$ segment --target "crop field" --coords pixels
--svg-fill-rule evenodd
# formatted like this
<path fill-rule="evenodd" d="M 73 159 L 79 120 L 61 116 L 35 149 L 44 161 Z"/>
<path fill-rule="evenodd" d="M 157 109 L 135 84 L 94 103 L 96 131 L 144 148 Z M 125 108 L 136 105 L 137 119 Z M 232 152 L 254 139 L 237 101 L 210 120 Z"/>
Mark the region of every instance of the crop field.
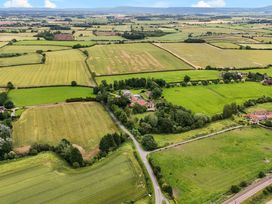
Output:
<path fill-rule="evenodd" d="M 268 43 L 272 42 L 272 37 L 270 36 L 271 37 L 267 37 L 263 36 L 265 37 L 257 37 L 253 38 L 263 43 Z"/>
<path fill-rule="evenodd" d="M 233 43 L 229 43 L 227 42 L 225 43 L 210 43 L 213 45 L 217 47 L 219 47 L 223 49 L 238 49 L 241 47 L 238 45 Z"/>
<path fill-rule="evenodd" d="M 73 143 L 81 146 L 88 151 L 97 148 L 101 138 L 106 134 L 111 133 L 118 132 L 118 129 L 108 114 L 104 109 L 103 106 L 98 103 L 91 103 L 76 103 L 56 105 L 52 105 L 27 109 L 22 115 L 20 119 L 14 123 L 13 138 L 15 147 L 19 147 L 34 144 L 35 142 L 44 144 L 48 143 L 55 146 L 61 139 L 65 138 Z"/>
<path fill-rule="evenodd" d="M 84 55 L 80 51 L 76 50 L 68 50 L 64 51 L 51 52 L 46 53 L 46 60 L 45 64 L 32 65 L 12 67 L 10 68 L 4 68 L 0 69 L 0 86 L 5 86 L 10 80 L 15 86 L 22 87 L 40 86 L 63 85 L 70 85 L 71 81 L 75 80 L 80 85 L 86 85 L 90 86 L 95 85 L 84 61 Z"/>
<path fill-rule="evenodd" d="M 49 41 L 43 40 L 37 41 L 37 40 L 35 41 L 20 41 L 15 44 L 18 45 L 49 45 L 62 46 L 71 47 L 77 44 L 80 44 L 84 46 L 91 46 L 95 44 L 95 42 L 91 41 Z"/>
<path fill-rule="evenodd" d="M 259 42 L 253 39 L 243 37 L 239 35 L 227 34 L 218 34 L 220 35 L 203 36 L 200 37 L 210 43 L 227 43 L 225 42 L 232 43 L 257 43 Z"/>
<path fill-rule="evenodd" d="M 30 45 L 25 46 L 23 45 L 12 45 L 10 46 L 6 46 L 0 49 L 1 53 L 29 53 L 36 52 L 38 50 L 47 51 L 51 50 L 52 51 L 58 50 L 71 49 L 70 47 L 58 46 L 51 46 L 41 45 L 43 46 L 35 45 L 34 46 Z"/>
<path fill-rule="evenodd" d="M 40 88 L 20 89 L 12 90 L 8 92 L 8 96 L 14 103 L 17 107 L 29 106 L 45 104 L 49 104 L 63 102 L 67 99 L 83 97 L 83 98 L 90 97 L 95 97 L 93 94 L 93 89 L 91 88 L 79 87 L 51 87 L 49 88 Z"/>
<path fill-rule="evenodd" d="M 192 69 L 192 67 L 188 65 L 184 62 L 170 54 L 157 47 L 150 44 L 126 44 L 122 45 L 98 45 L 87 49 L 90 55 L 88 62 L 92 70 L 98 75 L 122 74 L 126 73 L 130 73 L 158 71 L 163 71 L 181 69 Z"/>
<path fill-rule="evenodd" d="M 272 49 L 272 44 L 240 44 L 243 46 L 248 46 L 254 49 Z"/>
<path fill-rule="evenodd" d="M 184 141 L 197 137 L 206 135 L 226 129 L 237 125 L 238 124 L 231 120 L 222 120 L 220 121 L 214 122 L 205 126 L 205 127 L 199 129 L 193 130 L 186 132 L 178 134 L 160 134 L 154 135 L 154 138 L 155 140 L 158 144 L 161 147 Z"/>
<path fill-rule="evenodd" d="M 238 185 L 243 181 L 251 181 L 256 179 L 260 171 L 265 171 L 271 169 L 272 165 L 271 161 L 272 155 L 270 145 L 272 141 L 271 130 L 256 128 L 246 128 L 222 134 L 222 135 L 198 141 L 175 148 L 160 152 L 151 155 L 157 165 L 161 167 L 162 173 L 167 182 L 173 187 L 176 196 L 179 203 L 222 203 L 222 200 L 232 185 Z"/>
<path fill-rule="evenodd" d="M 0 58 L 0 67 L 6 66 L 10 66 L 26 64 L 32 64 L 41 63 L 41 55 L 34 53 L 30 54 L 27 54 L 16 57 L 14 57 Z"/>
<path fill-rule="evenodd" d="M 117 204 L 132 200 L 136 201 L 147 196 L 147 192 L 144 177 L 141 169 L 133 154 L 131 145 L 126 144 L 107 158 L 97 163 L 93 166 L 80 169 L 72 169 L 67 166 L 68 165 L 53 154 L 49 153 L 39 154 L 38 156 L 26 158 L 16 161 L 0 164 L 0 173 L 1 179 L 0 194 L 1 202 L 6 203 L 19 203 L 23 204 L 34 203 L 76 203 L 80 204 L 87 203 L 92 203 L 96 204 L 105 203 L 110 203 Z"/>
<path fill-rule="evenodd" d="M 219 68 L 230 67 L 242 68 L 251 67 L 264 67 L 272 63 L 272 51 L 268 50 L 222 50 L 207 44 L 200 44 L 172 43 L 170 44 L 160 44 L 158 45 L 174 53 L 192 64 L 197 68 L 204 68 L 209 65 L 213 67 L 221 67 Z"/>
<path fill-rule="evenodd" d="M 0 48 L 6 45 L 8 43 L 6 42 L 0 42 Z"/>
<path fill-rule="evenodd" d="M 259 98 L 263 96 L 272 96 L 272 87 L 264 86 L 259 83 L 251 82 L 247 83 L 216 85 L 202 86 L 190 87 L 179 87 L 164 89 L 164 96 L 166 100 L 174 104 L 179 105 L 191 110 L 196 113 L 202 113 L 212 115 L 222 112 L 225 104 L 229 104 L 235 102 L 238 104 L 245 102 L 246 100 Z"/>
<path fill-rule="evenodd" d="M 110 76 L 105 76 L 97 77 L 96 80 L 99 85 L 105 79 L 108 83 L 112 83 L 116 80 L 124 80 L 132 78 L 148 78 L 163 79 L 167 82 L 169 83 L 174 82 L 181 82 L 183 81 L 185 76 L 187 75 L 191 77 L 191 80 L 195 81 L 200 80 L 211 80 L 220 78 L 220 72 L 211 70 L 194 70 L 190 71 L 179 71 L 159 72 L 135 74 L 124 75 Z"/>
<path fill-rule="evenodd" d="M 10 40 L 15 39 L 19 41 L 20 40 L 33 40 L 37 39 L 32 36 L 35 34 L 31 33 L 0 33 L 0 41 L 5 42 L 12 41 Z"/>

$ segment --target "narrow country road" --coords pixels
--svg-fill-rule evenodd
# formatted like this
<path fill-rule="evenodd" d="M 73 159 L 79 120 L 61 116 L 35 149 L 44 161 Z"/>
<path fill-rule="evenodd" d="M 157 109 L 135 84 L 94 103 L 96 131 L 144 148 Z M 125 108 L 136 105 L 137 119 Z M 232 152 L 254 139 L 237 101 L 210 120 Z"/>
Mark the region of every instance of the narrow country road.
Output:
<path fill-rule="evenodd" d="M 260 191 L 271 185 L 272 185 L 272 176 L 269 176 L 259 181 L 258 182 L 251 185 L 244 190 L 234 196 L 228 200 L 223 203 L 224 204 L 239 204 L 251 197 L 253 196 Z"/>
<path fill-rule="evenodd" d="M 155 198 L 155 202 L 156 204 L 160 204 L 164 203 L 169 204 L 169 202 L 164 195 L 161 190 L 156 178 L 154 174 L 151 166 L 149 163 L 147 158 L 148 152 L 144 151 L 141 146 L 132 134 L 128 131 L 126 127 L 121 124 L 110 110 L 105 106 L 106 109 L 112 118 L 116 123 L 122 131 L 129 135 L 129 136 L 132 140 L 136 148 L 141 159 L 144 164 L 152 182 L 154 189 Z"/>
<path fill-rule="evenodd" d="M 183 145 L 194 142 L 200 140 L 215 136 L 221 134 L 234 130 L 239 129 L 245 127 L 242 125 L 238 125 L 240 126 L 236 126 L 229 128 L 213 133 L 200 137 L 199 137 L 192 139 L 177 143 L 171 145 L 149 152 L 147 153 L 153 153 L 166 150 L 172 148 Z"/>

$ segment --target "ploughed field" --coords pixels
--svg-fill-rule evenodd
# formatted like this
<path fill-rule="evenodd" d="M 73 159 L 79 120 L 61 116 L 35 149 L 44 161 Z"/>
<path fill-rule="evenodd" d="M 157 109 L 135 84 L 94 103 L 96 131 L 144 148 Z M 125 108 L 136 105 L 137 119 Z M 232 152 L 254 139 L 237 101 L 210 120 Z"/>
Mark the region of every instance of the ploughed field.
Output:
<path fill-rule="evenodd" d="M 147 195 L 144 176 L 140 167 L 133 154 L 132 148 L 128 143 L 106 158 L 93 166 L 80 169 L 72 169 L 64 162 L 51 153 L 42 153 L 37 156 L 22 159 L 2 164 L 0 164 L 0 175 L 1 179 L 0 194 L 0 199 L 2 203 L 19 203 L 23 204 L 36 203 L 96 203 L 110 203 L 117 204 L 132 200 L 139 200 Z"/>
<path fill-rule="evenodd" d="M 89 52 L 89 56 L 88 62 L 92 70 L 98 75 L 124 74 L 127 73 L 148 72 L 157 71 L 178 70 L 189 69 L 193 68 L 181 60 L 169 53 L 151 44 L 144 43 L 140 44 L 134 43 L 136 44 L 127 44 L 119 45 L 121 44 L 105 45 L 98 45 L 85 49 Z"/>
<path fill-rule="evenodd" d="M 221 203 L 230 189 L 232 185 L 238 185 L 243 181 L 252 181 L 256 179 L 260 171 L 265 171 L 271 169 L 272 165 L 272 154 L 271 149 L 272 135 L 271 130 L 256 128 L 246 128 L 225 133 L 215 137 L 197 141 L 192 143 L 163 151 L 151 154 L 151 158 L 154 160 L 155 164 L 161 167 L 162 174 L 165 179 L 173 188 L 177 199 L 179 203 Z"/>
<path fill-rule="evenodd" d="M 101 138 L 108 133 L 118 132 L 118 129 L 108 114 L 100 104 L 95 102 L 88 103 L 76 103 L 56 105 L 50 105 L 41 107 L 31 108 L 24 111 L 19 120 L 13 124 L 13 135 L 12 133 L 14 147 L 18 147 L 30 145 L 35 143 L 57 145 L 63 138 L 67 139 L 72 143 L 80 146 L 87 150 L 92 150 L 97 149 Z"/>
<path fill-rule="evenodd" d="M 0 69 L 0 86 L 5 86 L 10 80 L 15 86 L 22 87 L 42 86 L 65 85 L 70 85 L 72 81 L 77 81 L 78 85 L 82 85 L 91 86 L 95 84 L 87 67 L 84 61 L 85 57 L 80 51 L 76 50 L 64 50 L 66 51 L 46 52 L 46 60 L 45 64 L 31 65 L 18 66 L 12 67 L 8 67 Z"/>
<path fill-rule="evenodd" d="M 268 86 L 263 86 L 262 84 L 253 82 L 249 82 L 247 83 L 224 84 L 216 85 L 201 86 L 183 87 L 176 87 L 172 88 L 164 89 L 163 94 L 166 100 L 173 103 L 173 104 L 182 106 L 196 113 L 203 113 L 209 115 L 214 115 L 218 113 L 222 113 L 224 105 L 234 103 L 241 104 L 247 100 L 259 98 L 263 96 L 272 96 L 272 87 Z"/>
<path fill-rule="evenodd" d="M 19 89 L 15 89 L 8 92 L 9 97 L 14 103 L 17 107 L 29 106 L 45 104 L 49 104 L 61 102 L 65 102 L 67 98 L 68 99 L 74 98 L 78 98 L 83 97 L 81 98 L 91 97 L 95 98 L 92 88 L 80 87 L 51 87 L 47 88 L 39 88 Z"/>
<path fill-rule="evenodd" d="M 190 63 L 197 68 L 206 68 L 206 66 L 210 66 L 220 68 L 241 68 L 260 67 L 264 67 L 272 63 L 272 50 L 229 50 L 217 48 L 211 45 L 203 43 L 199 44 L 200 43 L 165 43 L 163 44 L 156 44 L 159 46 L 175 54 L 184 60 Z"/>

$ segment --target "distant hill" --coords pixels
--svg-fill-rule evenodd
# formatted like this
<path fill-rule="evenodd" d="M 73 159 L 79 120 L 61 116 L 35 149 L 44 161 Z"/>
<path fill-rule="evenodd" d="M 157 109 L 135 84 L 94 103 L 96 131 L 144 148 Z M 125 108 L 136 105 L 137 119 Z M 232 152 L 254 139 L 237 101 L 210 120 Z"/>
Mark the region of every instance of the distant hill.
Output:
<path fill-rule="evenodd" d="M 241 14 L 245 13 L 260 14 L 272 14 L 272 6 L 266 6 L 268 7 L 256 8 L 205 8 L 183 7 L 174 7 L 164 8 L 142 7 L 124 7 L 108 8 L 86 9 L 80 8 L 82 9 L 53 9 L 35 8 L 27 9 L 11 8 L 9 9 L 5 8 L 0 9 L 0 15 L 22 14 L 31 15 L 36 14 L 40 15 L 53 14 L 61 14 L 59 13 L 70 15 L 81 14 L 127 14 L 131 15 L 148 14 L 154 14 L 175 15 L 198 14 Z"/>

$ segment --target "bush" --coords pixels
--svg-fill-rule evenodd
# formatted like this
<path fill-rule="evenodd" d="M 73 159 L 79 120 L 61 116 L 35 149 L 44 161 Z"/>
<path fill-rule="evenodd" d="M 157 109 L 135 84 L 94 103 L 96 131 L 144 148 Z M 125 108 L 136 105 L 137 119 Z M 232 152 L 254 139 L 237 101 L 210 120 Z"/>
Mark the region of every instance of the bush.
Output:
<path fill-rule="evenodd" d="M 72 81 L 71 84 L 72 88 L 73 87 L 77 86 L 77 82 L 76 81 Z"/>
<path fill-rule="evenodd" d="M 239 192 L 241 191 L 239 190 L 241 190 L 239 186 L 235 185 L 234 185 L 232 186 L 231 187 L 231 191 L 234 195 L 235 194 Z"/>
<path fill-rule="evenodd" d="M 13 102 L 9 100 L 4 103 L 4 107 L 7 109 L 11 109 L 15 107 Z"/>
<path fill-rule="evenodd" d="M 158 146 L 152 135 L 147 135 L 143 136 L 141 143 L 146 151 L 150 151 L 155 150 Z"/>
<path fill-rule="evenodd" d="M 258 177 L 260 178 L 264 178 L 266 175 L 262 170 L 260 173 L 259 171 Z"/>
<path fill-rule="evenodd" d="M 248 186 L 248 183 L 246 181 L 242 181 L 239 186 L 242 188 L 244 188 Z"/>
<path fill-rule="evenodd" d="M 8 82 L 7 84 L 7 88 L 10 89 L 14 89 L 15 88 L 13 84 L 11 83 L 13 82 Z"/>

